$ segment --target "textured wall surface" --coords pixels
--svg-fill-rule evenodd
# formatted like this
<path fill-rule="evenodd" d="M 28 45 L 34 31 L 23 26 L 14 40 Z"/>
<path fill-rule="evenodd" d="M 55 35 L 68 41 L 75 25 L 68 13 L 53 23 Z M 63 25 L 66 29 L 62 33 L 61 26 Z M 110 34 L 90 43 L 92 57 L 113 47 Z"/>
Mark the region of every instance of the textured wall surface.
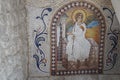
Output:
<path fill-rule="evenodd" d="M 66 3 L 69 1 L 74 1 L 72 0 L 26 0 L 27 2 L 27 6 L 28 12 L 26 12 L 25 5 L 25 0 L 0 0 L 0 80 L 28 80 L 27 78 L 29 74 L 29 80 L 120 80 L 120 64 L 119 66 L 120 59 L 117 58 L 117 64 L 114 68 L 113 70 L 105 72 L 104 74 L 98 75 L 81 75 L 71 76 L 67 76 L 51 77 L 53 76 L 46 77 L 41 77 L 39 71 L 36 67 L 35 62 L 32 55 L 30 55 L 32 63 L 33 64 L 31 64 L 33 68 L 32 68 L 31 72 L 27 73 L 28 67 L 29 69 L 27 62 L 28 64 L 28 59 L 27 61 L 28 55 L 28 44 L 27 39 L 29 35 L 27 35 L 27 27 L 29 28 L 31 26 L 27 26 L 26 21 L 26 16 L 28 13 L 28 17 L 31 13 L 35 15 L 31 15 L 31 16 L 36 17 L 36 13 L 35 13 L 37 10 L 38 15 L 37 16 L 39 15 L 39 9 L 42 9 L 46 7 L 52 7 L 54 10 L 54 12 L 50 14 L 53 14 L 58 8 L 58 6 Z M 120 10 L 119 6 L 120 2 L 119 0 L 112 0 L 117 16 L 120 22 Z M 49 16 L 49 19 L 46 18 L 47 21 L 48 19 L 48 25 L 50 24 L 49 21 L 50 21 L 52 16 Z M 34 36 L 33 32 L 31 37 L 28 38 L 32 40 Z M 31 30 L 37 29 L 35 28 L 32 29 L 28 29 L 28 33 Z M 49 41 L 49 36 L 45 38 Z M 50 43 L 46 43 L 44 46 L 48 45 Z M 32 45 L 29 45 L 29 48 L 31 48 Z M 49 28 L 47 31 L 48 31 L 49 34 Z M 96 1 L 98 0 L 94 0 L 92 1 Z M 33 51 L 31 50 L 31 52 L 35 52 Z M 36 22 L 39 23 L 39 22 L 40 21 Z M 33 25 L 32 25 L 33 27 L 35 26 Z M 107 1 L 109 0 L 105 0 Z M 35 22 L 34 24 L 36 24 Z M 47 52 L 49 52 L 48 50 Z M 46 75 L 48 76 L 48 74 Z M 63 2 L 64 1 L 66 2 Z M 120 36 L 119 37 L 120 39 Z M 120 54 L 120 51 L 119 52 Z"/>
<path fill-rule="evenodd" d="M 26 12 L 24 4 L 25 6 L 25 1 L 23 0 L 0 0 L 0 80 L 26 80 L 27 74 L 27 57 L 26 55 L 27 51 L 27 42 L 26 21 Z"/>
<path fill-rule="evenodd" d="M 45 45 L 49 45 L 50 37 L 50 29 L 51 19 L 55 13 L 61 6 L 66 4 L 70 2 L 71 1 L 81 1 L 79 0 L 56 0 L 45 0 L 47 1 L 41 0 L 27 0 L 27 6 L 26 4 L 27 12 L 28 27 L 29 41 L 29 80 L 49 80 L 47 79 L 54 80 L 105 80 L 109 78 L 111 80 L 119 80 L 120 78 L 119 76 L 120 72 L 119 63 L 120 59 L 118 58 L 120 57 L 119 53 L 117 59 L 116 57 L 116 62 L 112 70 L 107 70 L 106 65 L 106 61 L 105 61 L 107 57 L 107 53 L 109 52 L 112 47 L 111 45 L 112 41 L 110 41 L 110 39 L 107 34 L 108 33 L 110 32 L 109 28 L 110 28 L 109 26 L 111 22 L 110 21 L 107 17 L 107 16 L 111 14 L 108 13 L 103 11 L 102 9 L 103 7 L 107 7 L 114 11 L 112 7 L 111 8 L 111 4 L 110 0 L 106 0 L 104 3 L 104 0 L 99 0 L 101 1 L 95 0 L 86 0 L 89 1 L 93 1 L 93 3 L 97 3 L 98 4 L 97 7 L 99 7 L 104 15 L 105 15 L 107 25 L 106 36 L 106 45 L 104 59 L 104 69 L 103 74 L 99 75 L 83 75 L 69 76 L 51 77 L 50 74 L 45 74 L 45 73 L 40 71 L 37 67 L 38 66 L 34 58 L 33 57 L 34 54 L 37 54 L 36 51 L 37 51 L 36 48 L 34 41 L 35 39 L 35 34 L 34 30 L 38 30 L 43 29 L 44 24 L 43 26 L 42 20 L 38 19 L 36 19 L 36 17 L 41 15 L 43 9 L 47 8 L 48 7 L 52 8 L 52 12 L 51 12 L 46 16 L 44 20 L 45 20 L 47 26 L 47 30 L 45 32 L 49 33 L 48 34 L 48 36 L 42 36 L 47 40 L 44 42 L 40 42 L 42 43 L 41 50 L 42 48 L 48 58 L 47 59 L 49 62 L 50 54 L 49 52 L 50 46 L 45 47 Z M 115 26 L 111 29 L 117 29 L 119 32 L 119 24 L 117 19 L 116 16 L 115 16 L 113 24 Z M 119 52 L 119 45 L 118 43 L 117 48 L 118 48 L 117 52 L 118 54 Z M 46 69 L 45 67 L 46 70 L 49 69 L 49 65 Z M 45 76 L 49 76 L 50 77 L 45 77 Z M 119 40 L 120 38 L 118 34 Z M 39 53 L 38 54 L 38 56 L 40 56 Z M 47 71 L 49 72 L 49 70 Z"/>
<path fill-rule="evenodd" d="M 120 7 L 119 9 L 120 0 L 111 0 L 112 3 L 114 8 L 119 21 L 120 23 Z"/>

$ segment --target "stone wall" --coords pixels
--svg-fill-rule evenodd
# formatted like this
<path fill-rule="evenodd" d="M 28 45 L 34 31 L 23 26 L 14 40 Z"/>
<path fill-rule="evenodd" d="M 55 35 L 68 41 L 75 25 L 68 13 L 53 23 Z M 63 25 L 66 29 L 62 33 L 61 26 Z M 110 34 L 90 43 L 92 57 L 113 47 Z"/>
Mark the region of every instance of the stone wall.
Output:
<path fill-rule="evenodd" d="M 112 3 L 114 8 L 119 21 L 120 23 L 120 7 L 119 9 L 120 0 L 111 0 Z"/>
<path fill-rule="evenodd" d="M 26 80 L 27 76 L 27 58 L 26 54 L 28 49 L 27 44 L 27 40 L 26 23 L 26 13 L 25 4 L 25 0 L 0 0 L 0 80 Z"/>
<path fill-rule="evenodd" d="M 46 77 L 34 76 L 30 76 L 30 73 L 28 73 L 28 42 L 27 38 L 28 38 L 27 30 L 26 17 L 28 13 L 26 12 L 25 5 L 25 0 L 0 0 L 0 80 L 115 80 L 120 80 L 119 72 L 115 74 L 111 73 L 112 74 L 108 74 L 109 72 L 107 74 L 101 75 L 83 75 L 69 76 L 51 77 L 53 76 Z M 52 6 L 54 1 L 57 3 L 54 3 L 54 4 L 63 2 L 68 0 L 27 0 L 27 4 L 31 7 L 36 8 L 36 6 L 39 10 L 40 6 Z M 115 8 L 117 15 L 117 16 L 120 22 L 119 7 L 119 0 L 112 0 L 112 1 L 114 4 L 113 5 Z M 117 68 L 119 69 L 120 66 L 118 64 Z M 44 1 L 46 1 L 46 4 L 44 4 Z M 29 79 L 28 79 L 28 75 L 29 75 Z M 35 70 L 34 74 L 36 72 Z M 33 69 L 35 69 L 34 67 Z"/>

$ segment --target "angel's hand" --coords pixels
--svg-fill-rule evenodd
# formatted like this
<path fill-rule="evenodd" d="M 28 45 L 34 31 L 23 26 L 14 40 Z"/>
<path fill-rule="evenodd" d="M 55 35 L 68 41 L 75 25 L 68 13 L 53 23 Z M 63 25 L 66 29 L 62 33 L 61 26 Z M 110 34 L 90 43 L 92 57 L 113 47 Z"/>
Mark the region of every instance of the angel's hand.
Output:
<path fill-rule="evenodd" d="M 68 35 L 72 35 L 74 34 L 70 32 L 68 33 L 66 34 Z"/>
<path fill-rule="evenodd" d="M 73 41 L 75 39 L 75 35 L 73 35 Z"/>

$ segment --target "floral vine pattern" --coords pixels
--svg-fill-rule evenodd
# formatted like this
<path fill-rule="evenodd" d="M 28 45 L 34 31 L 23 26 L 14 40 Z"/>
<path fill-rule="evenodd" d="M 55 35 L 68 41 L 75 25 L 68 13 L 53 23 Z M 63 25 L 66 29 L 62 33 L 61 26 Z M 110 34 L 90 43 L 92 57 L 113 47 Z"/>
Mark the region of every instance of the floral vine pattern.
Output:
<path fill-rule="evenodd" d="M 48 72 L 44 70 L 43 71 L 42 67 L 46 67 L 47 60 L 46 59 L 46 55 L 42 49 L 41 47 L 42 45 L 41 41 L 43 41 L 44 43 L 45 39 L 43 36 L 43 35 L 47 35 L 46 30 L 47 26 L 44 19 L 45 16 L 48 16 L 48 13 L 52 11 L 52 8 L 46 8 L 42 10 L 41 15 L 36 17 L 36 19 L 38 19 L 42 20 L 44 27 L 43 25 L 43 30 L 42 31 L 36 30 L 33 31 L 36 33 L 34 41 L 35 45 L 37 49 L 36 54 L 33 55 L 33 59 L 34 57 L 36 61 L 36 65 L 39 70 L 46 73 Z"/>
<path fill-rule="evenodd" d="M 116 52 L 117 48 L 118 40 L 118 34 L 120 34 L 120 31 L 119 31 L 115 29 L 113 31 L 112 27 L 114 27 L 113 24 L 115 13 L 116 12 L 111 12 L 113 11 L 109 9 L 105 7 L 106 8 L 103 8 L 104 11 L 108 11 L 110 14 L 111 15 L 107 16 L 108 20 L 109 18 L 111 22 L 109 28 L 110 28 L 110 32 L 108 34 L 109 39 L 111 42 L 111 47 L 112 47 L 109 51 L 107 55 L 106 64 L 107 69 L 104 71 L 107 71 L 113 69 L 116 64 L 118 53 Z"/>

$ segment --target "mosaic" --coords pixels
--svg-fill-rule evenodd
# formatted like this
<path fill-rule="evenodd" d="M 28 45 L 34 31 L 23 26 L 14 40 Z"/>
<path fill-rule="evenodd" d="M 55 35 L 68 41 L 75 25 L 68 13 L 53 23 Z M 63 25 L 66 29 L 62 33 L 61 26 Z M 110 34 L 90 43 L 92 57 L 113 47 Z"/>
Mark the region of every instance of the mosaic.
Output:
<path fill-rule="evenodd" d="M 33 4 L 29 5 L 27 5 L 28 13 L 28 19 L 27 17 L 28 25 L 28 38 L 29 42 L 28 63 L 28 72 L 30 77 L 57 76 L 69 75 L 88 74 L 120 74 L 120 67 L 119 69 L 120 63 L 120 56 L 119 52 L 120 52 L 119 48 L 120 44 L 119 45 L 120 35 L 120 30 L 119 23 L 111 2 L 110 0 L 69 0 L 71 1 L 66 0 L 52 1 L 52 2 L 48 0 L 49 1 L 42 2 L 46 4 L 44 6 L 41 2 L 40 5 L 36 4 L 35 7 Z M 39 3 L 39 0 L 36 2 L 34 3 Z"/>
<path fill-rule="evenodd" d="M 104 46 L 104 42 L 106 27 L 105 21 L 104 17 L 99 8 L 97 8 L 94 4 L 84 1 L 76 1 L 65 5 L 59 9 L 53 17 L 51 24 L 51 75 L 66 75 L 85 74 L 101 74 L 103 71 L 103 64 Z"/>

